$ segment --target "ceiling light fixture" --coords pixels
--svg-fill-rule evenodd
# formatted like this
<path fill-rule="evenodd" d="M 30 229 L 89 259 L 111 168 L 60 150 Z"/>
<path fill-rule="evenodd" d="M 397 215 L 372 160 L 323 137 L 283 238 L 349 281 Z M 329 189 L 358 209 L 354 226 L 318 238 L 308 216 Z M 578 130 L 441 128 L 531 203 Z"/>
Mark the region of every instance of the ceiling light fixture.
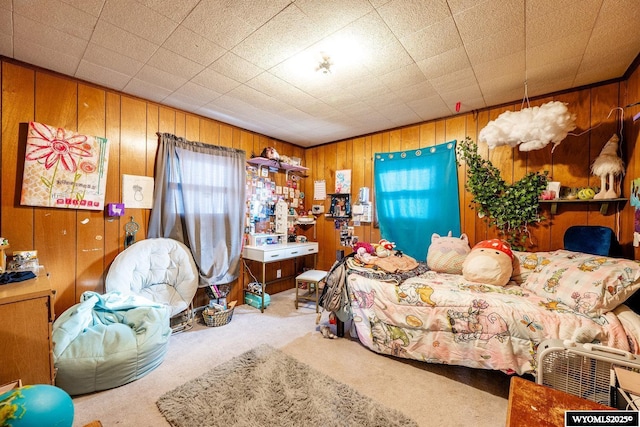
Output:
<path fill-rule="evenodd" d="M 316 68 L 316 71 L 322 71 L 323 74 L 330 74 L 331 72 L 331 67 L 333 64 L 329 55 L 322 53 L 322 60 L 321 60 Z"/>

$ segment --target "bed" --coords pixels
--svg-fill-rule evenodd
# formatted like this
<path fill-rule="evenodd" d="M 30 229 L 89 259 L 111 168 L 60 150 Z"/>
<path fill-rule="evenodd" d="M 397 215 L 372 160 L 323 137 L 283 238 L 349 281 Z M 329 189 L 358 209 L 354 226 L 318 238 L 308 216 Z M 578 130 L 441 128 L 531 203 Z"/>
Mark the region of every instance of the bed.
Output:
<path fill-rule="evenodd" d="M 351 333 L 356 335 L 362 344 L 375 352 L 432 363 L 449 364 L 521 374 L 535 374 L 537 345 L 544 340 L 553 338 L 584 343 L 597 343 L 638 354 L 640 334 L 640 317 L 625 303 L 640 286 L 640 266 L 637 262 L 564 250 L 544 252 L 514 252 L 513 273 L 506 287 L 466 281 L 461 274 L 441 273 L 429 270 L 425 262 L 418 262 L 416 267 L 401 273 L 392 273 L 361 263 L 355 256 L 349 256 L 336 263 L 330 270 L 321 303 L 325 309 L 335 312 L 339 320 L 351 324 Z"/>

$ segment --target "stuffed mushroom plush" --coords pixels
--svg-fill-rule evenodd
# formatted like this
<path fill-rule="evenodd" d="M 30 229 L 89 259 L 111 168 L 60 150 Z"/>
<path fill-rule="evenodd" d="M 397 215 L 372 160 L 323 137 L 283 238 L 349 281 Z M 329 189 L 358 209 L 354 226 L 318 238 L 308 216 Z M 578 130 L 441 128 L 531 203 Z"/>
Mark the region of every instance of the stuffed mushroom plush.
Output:
<path fill-rule="evenodd" d="M 509 281 L 512 274 L 513 266 L 513 253 L 508 243 L 500 239 L 492 239 L 479 242 L 474 246 L 464 260 L 462 268 L 462 274 L 465 280 L 499 286 L 505 286 Z"/>

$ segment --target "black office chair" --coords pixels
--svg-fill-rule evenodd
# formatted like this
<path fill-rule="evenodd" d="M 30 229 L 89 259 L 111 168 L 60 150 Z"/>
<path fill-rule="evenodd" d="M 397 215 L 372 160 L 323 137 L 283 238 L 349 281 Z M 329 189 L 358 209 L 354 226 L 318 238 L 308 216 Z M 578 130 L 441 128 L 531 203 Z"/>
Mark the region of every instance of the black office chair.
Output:
<path fill-rule="evenodd" d="M 614 232 L 610 228 L 602 226 L 595 226 L 582 225 L 578 226 L 572 226 L 567 229 L 564 235 L 564 249 L 568 250 L 596 255 L 618 257 L 622 255 L 621 247 Z"/>

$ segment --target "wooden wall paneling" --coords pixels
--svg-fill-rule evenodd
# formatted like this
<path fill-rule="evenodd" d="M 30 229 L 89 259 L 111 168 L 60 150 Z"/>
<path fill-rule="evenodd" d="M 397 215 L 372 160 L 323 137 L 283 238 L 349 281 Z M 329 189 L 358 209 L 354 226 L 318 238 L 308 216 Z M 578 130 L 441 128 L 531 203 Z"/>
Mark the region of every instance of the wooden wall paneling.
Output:
<path fill-rule="evenodd" d="M 444 120 L 437 120 L 435 123 L 435 141 L 436 145 L 445 142 L 446 136 L 446 124 Z"/>
<path fill-rule="evenodd" d="M 185 127 L 185 136 L 187 140 L 197 142 L 201 142 L 200 135 L 200 118 L 191 114 L 186 114 Z"/>
<path fill-rule="evenodd" d="M 324 160 L 325 170 L 324 178 L 326 181 L 327 193 L 335 193 L 335 180 L 337 168 L 337 143 L 334 144 L 323 146 Z M 335 220 L 328 218 L 329 225 L 326 229 L 325 241 L 326 245 L 325 247 L 329 249 L 329 254 L 331 262 L 335 261 L 335 251 L 339 249 L 338 244 L 338 230 L 335 229 Z M 328 203 L 327 205 L 326 212 L 328 212 Z M 331 201 L 327 198 L 327 202 Z"/>
<path fill-rule="evenodd" d="M 251 154 L 254 149 L 254 138 L 253 134 L 245 131 L 241 131 L 237 147 L 236 148 L 245 151 L 245 156 L 250 159 Z"/>
<path fill-rule="evenodd" d="M 109 142 L 109 165 L 108 170 L 105 203 L 122 203 L 121 188 L 120 159 L 120 148 L 121 110 L 120 105 L 121 99 L 120 95 L 107 91 L 106 96 L 105 127 L 105 135 Z M 123 240 L 121 237 L 121 231 L 124 226 L 126 216 L 120 217 L 111 217 L 106 219 L 105 224 L 105 236 L 104 240 L 105 256 L 104 262 L 105 270 L 103 276 L 103 280 L 112 262 L 123 247 Z"/>
<path fill-rule="evenodd" d="M 233 128 L 229 125 L 222 123 L 220 125 L 220 134 L 219 145 L 227 147 L 233 147 Z"/>
<path fill-rule="evenodd" d="M 43 208 L 39 207 L 34 209 L 34 240 L 39 259 L 51 275 L 51 282 L 56 292 L 55 313 L 61 313 L 63 309 L 76 303 L 75 290 L 77 272 L 76 267 L 77 236 L 76 221 L 77 210 L 73 209 L 55 208 Z M 37 71 L 35 81 L 35 120 L 41 123 L 74 131 L 77 130 L 77 90 L 78 84 L 72 80 Z"/>
<path fill-rule="evenodd" d="M 167 107 L 160 106 L 159 109 L 159 133 L 168 133 L 176 135 L 176 111 Z"/>
<path fill-rule="evenodd" d="M 445 138 L 447 142 L 455 140 L 457 142 L 464 140 L 466 133 L 466 115 L 458 115 L 460 116 L 455 116 L 446 120 L 445 130 L 446 130 Z M 460 219 L 460 228 L 463 230 L 465 211 L 464 202 L 460 196 L 464 194 L 465 172 L 463 168 L 457 168 L 458 188 L 459 211 Z M 426 236 L 425 237 L 430 239 L 432 236 Z"/>
<path fill-rule="evenodd" d="M 589 135 L 588 132 L 580 136 L 569 136 L 553 150 L 551 176 L 554 181 L 558 181 L 562 183 L 573 182 L 576 187 L 585 187 L 590 185 Z M 564 232 L 572 225 L 589 224 L 590 208 L 587 204 L 575 204 L 570 205 L 559 205 L 557 214 L 552 217 L 549 212 L 551 230 L 549 248 L 562 248 Z M 557 96 L 554 100 L 568 103 L 569 111 L 576 114 L 576 123 L 577 129 L 572 132 L 577 135 L 588 129 L 590 125 L 590 101 L 589 90 L 568 93 Z M 599 207 L 594 207 L 599 216 Z"/>
<path fill-rule="evenodd" d="M 475 210 L 470 208 L 472 197 L 471 193 L 466 189 L 467 171 L 466 163 L 461 162 L 459 169 L 459 179 L 461 216 L 461 231 L 467 235 L 470 243 L 478 241 L 483 239 L 476 239 L 476 220 L 477 216 Z M 475 142 L 477 140 L 478 124 L 477 120 L 478 116 L 476 112 L 466 113 L 465 128 L 465 138 L 459 139 L 458 144 L 462 142 L 467 136 Z"/>
<path fill-rule="evenodd" d="M 186 136 L 186 113 L 185 113 L 181 111 L 175 111 L 175 134 L 176 136 L 185 138 Z"/>
<path fill-rule="evenodd" d="M 159 129 L 159 109 L 157 105 L 149 103 L 147 105 L 146 125 L 147 123 L 146 136 L 146 171 L 145 175 L 151 177 L 155 177 L 155 166 L 159 144 L 159 139 L 158 135 Z"/>
<path fill-rule="evenodd" d="M 420 147 L 420 126 L 417 125 L 405 127 L 401 129 L 401 150 L 414 150 Z"/>
<path fill-rule="evenodd" d="M 101 211 L 79 210 L 76 216 L 77 238 L 77 266 L 75 300 L 79 301 L 80 295 L 85 291 L 91 291 L 102 293 L 104 286 L 103 281 L 105 246 L 105 205 Z M 104 90 L 91 86 L 78 84 L 78 133 L 106 138 L 106 95 Z M 108 179 L 108 166 L 107 175 L 103 178 Z"/>
<path fill-rule="evenodd" d="M 502 145 L 489 150 L 488 157 L 492 164 L 499 169 L 503 180 L 509 185 L 513 183 L 513 175 L 514 149 L 507 145 Z M 510 106 L 502 107 L 490 110 L 490 119 L 495 121 L 504 111 L 513 111 L 515 106 L 511 105 Z M 497 229 L 494 227 L 489 227 L 487 233 L 488 238 L 504 238 L 504 236 L 500 236 Z"/>
<path fill-rule="evenodd" d="M 475 136 L 474 141 L 478 147 L 478 153 L 484 158 L 488 158 L 489 154 L 489 150 L 487 144 L 479 139 L 479 132 L 495 117 L 491 118 L 490 110 L 482 110 L 477 114 L 476 125 L 477 133 Z M 472 206 L 475 223 L 475 240 L 470 240 L 471 247 L 478 242 L 489 238 L 489 230 L 485 218 L 480 218 L 477 213 L 475 206 Z M 473 198 L 469 194 L 469 202 Z M 468 202 L 467 206 L 472 205 Z"/>
<path fill-rule="evenodd" d="M 378 242 L 381 238 L 379 227 L 375 225 L 377 221 L 377 216 L 376 211 L 377 207 L 377 203 L 375 191 L 375 158 L 377 154 L 386 151 L 383 147 L 383 133 L 379 133 L 371 135 L 371 184 L 371 201 L 373 204 L 373 222 L 371 232 L 370 242 Z"/>
<path fill-rule="evenodd" d="M 424 123 L 420 125 L 420 136 L 419 147 L 422 148 L 435 145 L 436 133 L 435 122 L 431 121 L 431 122 Z"/>
<path fill-rule="evenodd" d="M 363 137 L 352 139 L 352 163 L 351 167 L 352 171 L 352 195 L 353 199 L 352 204 L 359 203 L 359 192 L 360 188 L 365 187 L 365 176 L 366 170 L 365 165 L 366 161 L 364 153 L 365 147 L 365 138 Z M 354 229 L 354 235 L 358 237 L 359 241 L 364 241 L 369 242 L 368 238 L 364 236 L 366 223 L 361 222 L 358 226 L 353 223 Z"/>
<path fill-rule="evenodd" d="M 202 142 L 205 143 L 216 146 L 219 146 L 220 130 L 219 124 L 212 120 L 208 120 L 204 119 L 200 121 L 200 137 Z"/>
<path fill-rule="evenodd" d="M 526 174 L 530 172 L 538 172 L 543 173 L 548 171 L 550 179 L 553 171 L 551 147 L 548 146 L 541 149 L 524 152 L 517 150 L 518 157 L 517 166 L 515 169 L 514 180 L 519 180 Z M 530 235 L 525 242 L 525 249 L 532 251 L 546 251 L 551 249 L 551 228 L 554 219 L 550 212 L 550 206 L 542 204 L 540 210 L 541 214 L 545 219 L 541 222 L 530 227 L 529 228 Z M 529 102 L 530 107 L 536 107 L 553 100 L 552 98 L 540 98 Z"/>
<path fill-rule="evenodd" d="M 363 177 L 364 181 L 363 185 L 369 188 L 369 200 L 370 206 L 373 202 L 373 158 L 371 136 L 366 136 L 363 141 L 363 146 L 362 159 L 364 172 Z M 362 234 L 364 242 L 372 242 L 373 221 L 362 225 L 363 230 Z M 372 205 L 372 210 L 376 206 Z"/>
<path fill-rule="evenodd" d="M 590 88 L 590 95 L 591 127 L 589 148 L 589 162 L 588 173 L 590 186 L 600 186 L 600 178 L 591 173 L 591 166 L 608 140 L 615 134 L 620 138 L 620 110 L 612 110 L 620 105 L 619 92 L 619 83 L 611 84 Z M 612 204 L 606 214 L 601 214 L 598 205 L 589 205 L 589 225 L 595 225 L 609 227 L 619 236 L 619 213 L 616 205 Z M 622 153 L 624 141 L 620 139 L 618 155 Z M 621 196 L 628 196 L 628 188 L 621 188 Z"/>
<path fill-rule="evenodd" d="M 32 207 L 20 205 L 21 192 L 28 123 L 34 119 L 35 101 L 34 95 L 35 75 L 34 71 L 2 61 L 2 88 L 1 111 L 2 125 L 0 143 L 0 155 L 2 175 L 0 179 L 0 198 L 1 202 L 0 217 L 0 235 L 8 239 L 10 246 L 6 253 L 10 254 L 15 250 L 26 250 L 35 249 L 34 232 L 34 211 Z"/>
<path fill-rule="evenodd" d="M 396 129 L 389 132 L 385 132 L 388 134 L 389 146 L 389 152 L 397 152 L 402 151 L 402 144 L 401 131 L 400 129 Z"/>
<path fill-rule="evenodd" d="M 147 115 L 146 102 L 126 96 L 122 96 L 121 111 L 121 165 L 120 170 L 121 174 L 133 175 L 138 176 L 147 176 L 146 162 L 138 159 L 147 159 Z M 125 232 L 124 228 L 127 222 L 133 217 L 135 222 L 139 224 L 140 228 L 136 235 L 136 242 L 145 239 L 147 235 L 148 222 L 150 210 L 135 208 L 136 209 L 128 208 L 125 204 L 125 215 L 122 219 L 122 227 L 120 231 L 121 238 L 124 242 Z M 122 175 L 120 175 L 120 181 L 122 184 Z M 122 190 L 124 195 L 124 187 Z"/>

